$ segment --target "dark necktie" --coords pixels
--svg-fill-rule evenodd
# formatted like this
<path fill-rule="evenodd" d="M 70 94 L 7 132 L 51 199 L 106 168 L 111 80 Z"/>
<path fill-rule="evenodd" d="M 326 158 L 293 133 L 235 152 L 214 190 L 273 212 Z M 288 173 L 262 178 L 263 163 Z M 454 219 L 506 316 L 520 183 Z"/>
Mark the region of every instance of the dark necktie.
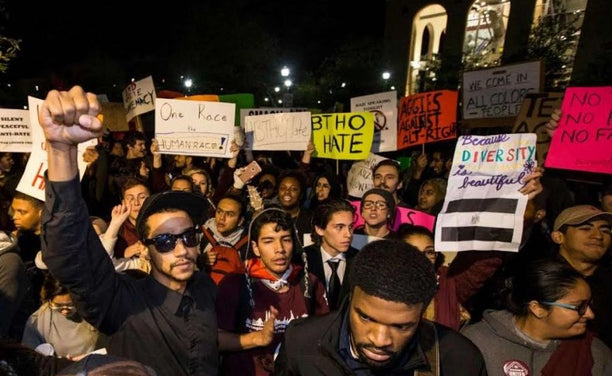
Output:
<path fill-rule="evenodd" d="M 327 297 L 330 310 L 335 310 L 337 307 L 341 288 L 341 284 L 340 279 L 338 275 L 337 270 L 339 264 L 339 260 L 333 259 L 327 260 L 327 262 L 331 269 L 331 274 L 330 279 L 328 285 L 328 292 Z"/>

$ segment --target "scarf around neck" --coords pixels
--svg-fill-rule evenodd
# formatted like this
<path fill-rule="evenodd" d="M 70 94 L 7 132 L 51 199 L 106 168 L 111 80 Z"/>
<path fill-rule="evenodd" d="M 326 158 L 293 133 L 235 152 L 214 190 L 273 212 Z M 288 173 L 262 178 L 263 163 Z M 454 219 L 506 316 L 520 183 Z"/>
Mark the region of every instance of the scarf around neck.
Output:
<path fill-rule="evenodd" d="M 284 274 L 279 278 L 275 276 L 266 269 L 260 258 L 253 258 L 248 260 L 247 266 L 248 274 L 251 277 L 257 279 L 270 288 L 275 291 L 279 290 L 283 287 L 288 285 L 297 278 L 302 268 L 300 265 L 291 264 Z"/>

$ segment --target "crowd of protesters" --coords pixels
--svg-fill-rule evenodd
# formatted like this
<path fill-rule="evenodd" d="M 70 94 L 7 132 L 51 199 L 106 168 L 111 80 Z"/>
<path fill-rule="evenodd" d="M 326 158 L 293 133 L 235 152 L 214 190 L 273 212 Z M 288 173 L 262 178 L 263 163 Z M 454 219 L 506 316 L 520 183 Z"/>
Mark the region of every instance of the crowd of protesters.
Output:
<path fill-rule="evenodd" d="M 528 197 L 523 234 L 518 252 L 470 251 L 446 254 L 435 251 L 433 230 L 407 223 L 392 229 L 397 207 L 408 207 L 434 216 L 442 211 L 455 144 L 449 141 L 427 145 L 427 149 L 394 151 L 372 168 L 372 188 L 362 195 L 358 211 L 348 201 L 347 172 L 352 162 L 314 158 L 312 143 L 303 152 L 251 151 L 233 141 L 231 159 L 161 154 L 153 134 L 131 130 L 120 139 L 95 119 L 100 105 L 77 86 L 61 96 L 52 90 L 41 108 L 40 119 L 47 140 L 48 162 L 45 203 L 16 190 L 28 159 L 26 154 L 0 152 L 0 375 L 15 373 L 27 362 L 46 372 L 28 374 L 63 374 L 61 370 L 111 363 L 141 375 L 345 375 L 404 374 L 405 370 L 450 375 L 612 375 L 612 254 L 612 180 L 602 179 L 596 190 L 559 178 L 540 168 L 525 178 L 521 192 Z M 249 180 L 240 179 L 246 165 L 257 160 L 263 171 Z M 355 233 L 377 239 L 359 251 L 352 242 Z M 99 143 L 78 156 L 76 143 L 97 137 Z M 76 157 L 87 161 L 86 173 L 79 182 Z M 404 168 L 394 159 L 411 154 L 412 164 Z M 357 213 L 365 222 L 354 228 Z"/>

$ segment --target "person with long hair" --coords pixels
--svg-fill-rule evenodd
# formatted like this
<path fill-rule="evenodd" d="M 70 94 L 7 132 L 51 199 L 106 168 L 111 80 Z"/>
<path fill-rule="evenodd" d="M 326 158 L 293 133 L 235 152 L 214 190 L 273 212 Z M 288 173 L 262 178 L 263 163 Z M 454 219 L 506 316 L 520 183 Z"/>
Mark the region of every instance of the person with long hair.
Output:
<path fill-rule="evenodd" d="M 489 376 L 516 374 L 521 375 L 567 376 L 574 375 L 612 375 L 612 351 L 591 332 L 587 331 L 587 322 L 593 318 L 591 291 L 583 276 L 563 260 L 555 259 L 540 259 L 529 263 L 513 277 L 506 310 L 493 310 L 485 311 L 482 321 L 465 328 L 462 333 L 473 341 L 483 354 Z"/>

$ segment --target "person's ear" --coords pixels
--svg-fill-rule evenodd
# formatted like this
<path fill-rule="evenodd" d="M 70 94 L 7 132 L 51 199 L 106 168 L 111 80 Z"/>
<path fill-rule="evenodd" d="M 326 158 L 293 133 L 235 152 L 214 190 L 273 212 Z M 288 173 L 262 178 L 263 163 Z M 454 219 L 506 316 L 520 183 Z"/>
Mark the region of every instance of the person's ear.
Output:
<path fill-rule="evenodd" d="M 548 310 L 543 307 L 540 303 L 534 300 L 533 300 L 528 303 L 528 308 L 532 315 L 533 314 L 537 319 L 541 319 L 543 318 L 548 314 Z"/>
<path fill-rule="evenodd" d="M 243 224 L 245 220 L 244 216 L 242 217 L 241 218 L 238 223 L 238 226 L 242 226 L 242 224 Z"/>
<path fill-rule="evenodd" d="M 251 248 L 253 249 L 253 253 L 254 253 L 256 257 L 261 257 L 261 254 L 259 248 L 258 250 L 257 242 L 255 241 L 251 241 Z"/>
<path fill-rule="evenodd" d="M 546 216 L 546 210 L 544 209 L 540 209 L 536 211 L 534 218 L 534 222 L 537 223 L 543 220 Z"/>
<path fill-rule="evenodd" d="M 324 233 L 324 229 L 322 229 L 318 226 L 315 225 L 314 227 L 315 231 L 316 232 L 318 236 L 323 237 Z"/>
<path fill-rule="evenodd" d="M 551 234 L 551 238 L 553 241 L 555 243 L 559 245 L 563 243 L 564 239 L 564 235 L 562 232 L 558 231 L 553 231 Z"/>

